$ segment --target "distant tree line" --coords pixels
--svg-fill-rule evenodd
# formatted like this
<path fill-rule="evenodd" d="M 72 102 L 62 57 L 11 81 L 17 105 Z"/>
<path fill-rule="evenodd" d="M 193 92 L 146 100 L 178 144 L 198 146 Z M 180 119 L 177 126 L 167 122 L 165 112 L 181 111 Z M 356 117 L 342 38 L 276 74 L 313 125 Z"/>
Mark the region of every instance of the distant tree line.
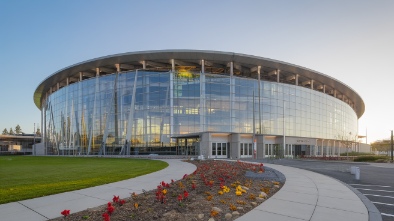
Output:
<path fill-rule="evenodd" d="M 387 139 L 389 140 L 382 140 L 376 141 L 372 143 L 371 144 L 371 148 L 375 151 L 389 151 L 391 148 L 391 140 Z"/>
<path fill-rule="evenodd" d="M 2 135 L 17 135 L 24 134 L 24 132 L 22 132 L 22 130 L 19 124 L 15 127 L 14 131 L 12 127 L 11 127 L 8 132 L 7 128 L 4 128 L 3 133 L 2 131 Z M 37 136 L 41 136 L 41 133 L 39 128 L 38 127 L 35 133 Z"/>

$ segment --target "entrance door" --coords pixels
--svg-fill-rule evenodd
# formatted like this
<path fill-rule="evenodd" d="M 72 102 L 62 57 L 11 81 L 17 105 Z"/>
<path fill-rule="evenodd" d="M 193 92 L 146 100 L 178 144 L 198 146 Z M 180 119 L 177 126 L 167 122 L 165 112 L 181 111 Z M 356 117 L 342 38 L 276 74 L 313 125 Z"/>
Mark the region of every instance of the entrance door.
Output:
<path fill-rule="evenodd" d="M 178 138 L 177 153 L 177 155 L 192 155 L 192 156 L 201 154 L 200 153 L 200 145 L 199 138 Z"/>
<path fill-rule="evenodd" d="M 229 156 L 228 152 L 228 147 L 227 143 L 212 143 L 211 150 L 211 157 L 214 158 L 227 158 Z"/>

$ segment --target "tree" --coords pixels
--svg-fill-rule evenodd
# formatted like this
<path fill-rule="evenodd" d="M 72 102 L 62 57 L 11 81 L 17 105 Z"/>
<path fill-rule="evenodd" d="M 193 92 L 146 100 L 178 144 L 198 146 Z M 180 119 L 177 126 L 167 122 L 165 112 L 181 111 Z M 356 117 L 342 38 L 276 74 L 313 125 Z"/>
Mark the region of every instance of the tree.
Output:
<path fill-rule="evenodd" d="M 351 148 L 355 142 L 356 144 L 357 142 L 357 135 L 352 135 L 352 134 L 350 131 L 349 134 L 346 134 L 337 136 L 338 139 L 341 144 L 345 147 L 346 147 L 346 156 L 348 157 L 349 148 Z"/>
<path fill-rule="evenodd" d="M 36 135 L 37 136 L 41 136 L 40 128 L 37 128 Z"/>
<path fill-rule="evenodd" d="M 391 146 L 391 140 L 378 140 L 380 141 L 376 141 L 372 143 L 371 144 L 372 150 L 382 152 L 387 152 L 387 154 Z"/>
<path fill-rule="evenodd" d="M 22 133 L 21 126 L 20 128 L 19 123 L 15 128 L 15 134 L 21 134 Z"/>
<path fill-rule="evenodd" d="M 10 128 L 9 133 L 9 135 L 14 135 L 14 132 L 12 128 Z"/>
<path fill-rule="evenodd" d="M 8 135 L 8 132 L 6 128 L 5 128 L 2 133 L 2 135 Z"/>

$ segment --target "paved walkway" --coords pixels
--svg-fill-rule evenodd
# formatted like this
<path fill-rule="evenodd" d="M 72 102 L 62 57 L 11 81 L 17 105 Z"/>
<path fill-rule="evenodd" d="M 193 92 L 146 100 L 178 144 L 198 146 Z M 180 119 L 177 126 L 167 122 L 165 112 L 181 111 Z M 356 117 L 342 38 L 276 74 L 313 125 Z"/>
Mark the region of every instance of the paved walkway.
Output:
<path fill-rule="evenodd" d="M 107 202 L 112 201 L 113 195 L 118 195 L 122 198 L 130 197 L 131 192 L 141 193 L 142 189 L 149 190 L 155 189 L 161 181 L 169 182 L 173 179 L 181 179 L 183 175 L 192 173 L 196 168 L 196 166 L 192 164 L 183 162 L 178 159 L 159 159 L 170 164 L 168 167 L 162 170 L 142 176 L 126 180 L 104 185 L 53 195 L 0 205 L 0 220 L 5 221 L 21 221 L 25 220 L 34 221 L 40 221 L 58 217 L 62 215 L 59 213 L 65 209 L 69 209 L 73 213 L 106 204 Z"/>
<path fill-rule="evenodd" d="M 324 175 L 296 168 L 270 164 L 263 164 L 277 170 L 284 174 L 286 178 L 286 182 L 282 189 L 266 201 L 248 213 L 237 219 L 239 221 L 257 220 L 286 221 L 298 221 L 302 220 L 315 221 L 324 221 L 328 220 L 341 221 L 368 221 L 369 217 L 368 211 L 365 205 L 355 193 L 344 184 L 337 180 Z M 118 195 L 122 198 L 129 197 L 131 192 L 141 193 L 142 189 L 149 190 L 154 189 L 161 181 L 170 182 L 171 179 L 181 179 L 183 175 L 192 173 L 196 168 L 193 164 L 186 163 L 175 159 L 162 159 L 170 164 L 167 168 L 150 174 L 127 180 L 95 187 L 64 193 L 22 201 L 0 205 L 0 216 L 3 221 L 23 220 L 38 221 L 59 217 L 62 210 L 69 209 L 73 213 L 90 208 L 99 206 L 111 201 L 114 195 Z M 381 220 L 380 214 L 371 220 Z"/>
<path fill-rule="evenodd" d="M 282 189 L 266 201 L 251 211 L 239 218 L 237 221 L 260 220 L 264 216 L 264 220 L 279 221 L 300 221 L 304 220 L 317 221 L 369 221 L 369 215 L 366 207 L 359 197 L 350 189 L 341 182 L 330 177 L 313 172 L 301 169 L 278 165 L 268 164 L 263 164 L 279 171 L 285 175 L 286 181 Z M 380 214 L 371 220 L 381 220 Z"/>

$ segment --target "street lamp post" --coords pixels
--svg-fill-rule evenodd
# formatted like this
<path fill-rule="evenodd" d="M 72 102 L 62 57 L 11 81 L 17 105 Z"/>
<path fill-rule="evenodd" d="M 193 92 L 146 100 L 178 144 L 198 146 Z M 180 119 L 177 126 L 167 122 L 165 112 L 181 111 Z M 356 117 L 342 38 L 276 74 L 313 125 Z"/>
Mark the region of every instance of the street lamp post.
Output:
<path fill-rule="evenodd" d="M 391 130 L 391 163 L 393 163 L 393 130 Z"/>

